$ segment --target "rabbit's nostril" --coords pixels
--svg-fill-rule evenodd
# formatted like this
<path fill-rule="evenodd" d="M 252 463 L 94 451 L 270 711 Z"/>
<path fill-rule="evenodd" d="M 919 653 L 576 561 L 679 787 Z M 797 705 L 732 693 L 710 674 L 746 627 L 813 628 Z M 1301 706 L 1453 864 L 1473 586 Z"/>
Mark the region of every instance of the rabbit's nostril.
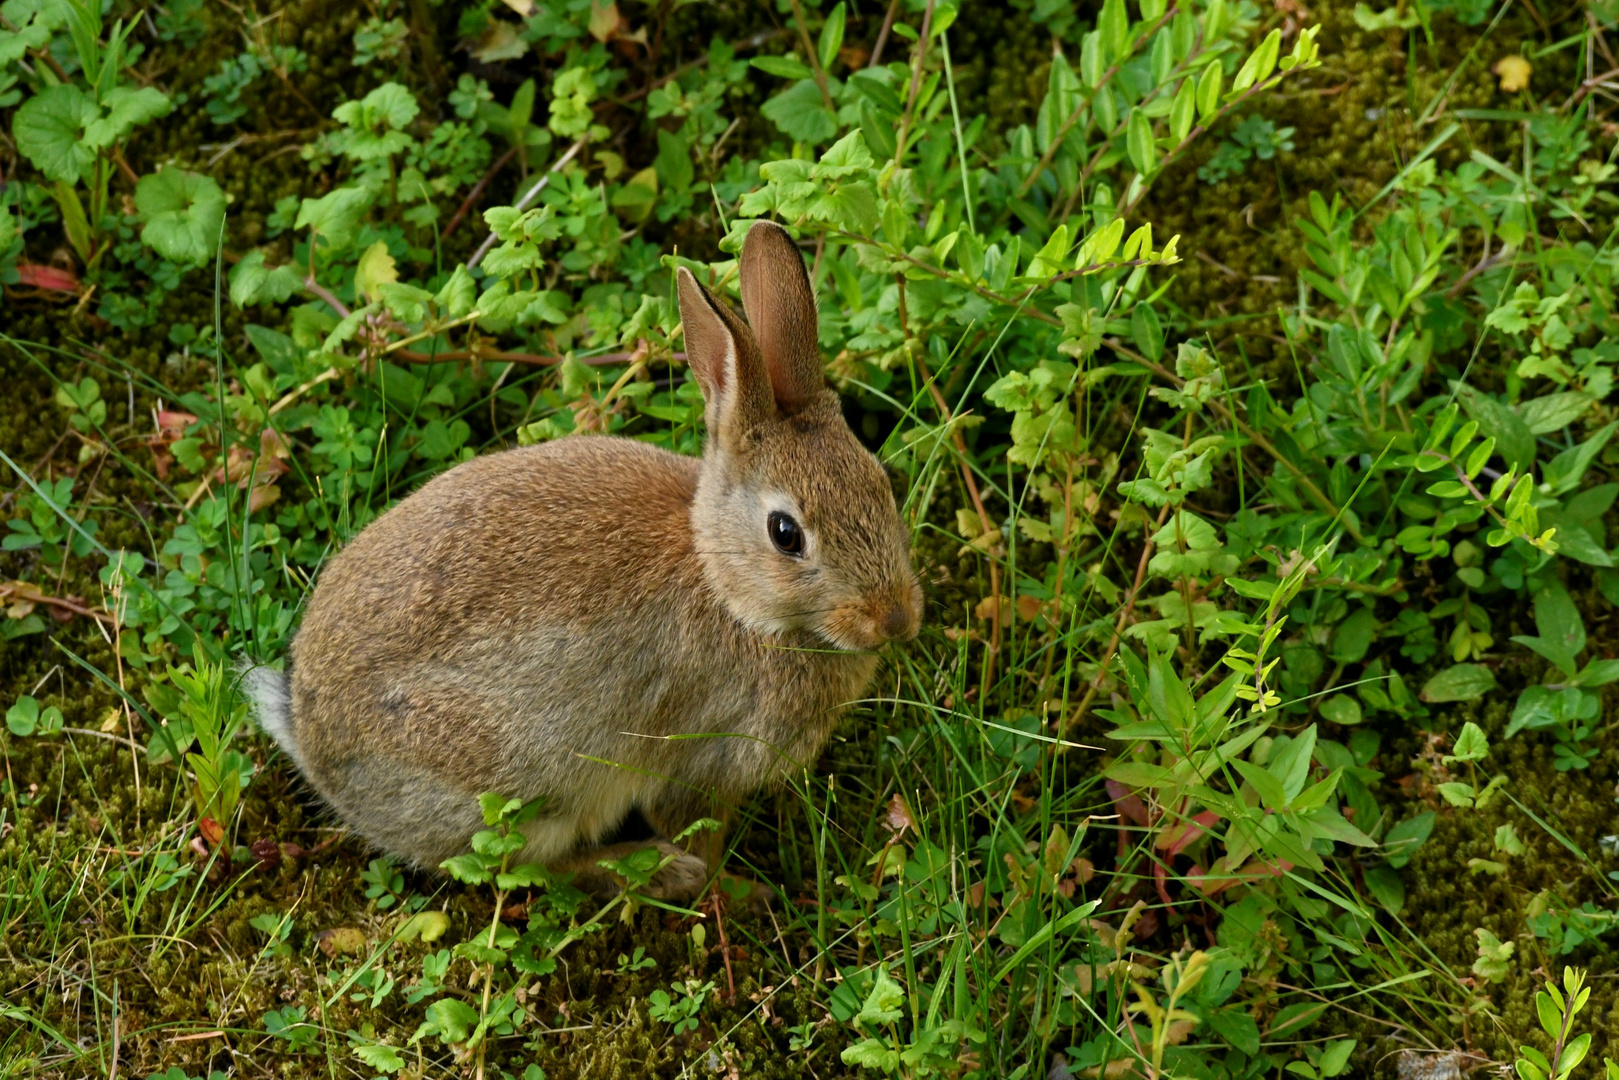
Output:
<path fill-rule="evenodd" d="M 908 610 L 902 605 L 897 604 L 890 607 L 881 620 L 881 627 L 885 636 L 892 640 L 908 637 L 910 630 L 910 616 Z"/>

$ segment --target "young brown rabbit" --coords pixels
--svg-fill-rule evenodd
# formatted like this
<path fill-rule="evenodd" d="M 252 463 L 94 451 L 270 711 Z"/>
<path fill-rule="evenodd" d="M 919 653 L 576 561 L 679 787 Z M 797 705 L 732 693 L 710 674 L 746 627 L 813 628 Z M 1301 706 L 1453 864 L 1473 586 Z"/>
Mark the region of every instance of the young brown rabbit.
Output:
<path fill-rule="evenodd" d="M 346 823 L 385 850 L 431 868 L 464 849 L 482 823 L 475 797 L 486 790 L 545 803 L 518 858 L 577 873 L 581 888 L 616 891 L 618 880 L 597 864 L 646 844 L 600 845 L 636 809 L 660 836 L 658 848 L 699 817 L 719 818 L 756 788 L 817 757 L 845 705 L 861 696 L 874 672 L 876 646 L 917 633 L 922 598 L 887 476 L 849 430 L 822 373 L 814 293 L 799 252 L 783 228 L 761 221 L 746 236 L 740 264 L 741 294 L 751 328 L 682 268 L 676 276 L 688 358 L 706 399 L 707 445 L 700 461 L 624 438 L 581 436 L 480 457 L 437 477 L 369 525 L 322 573 L 291 651 L 290 675 L 259 667 L 246 675 L 259 720 Z M 693 898 L 714 870 L 724 842 L 710 833 L 663 871 L 652 887 L 660 896 Z"/>

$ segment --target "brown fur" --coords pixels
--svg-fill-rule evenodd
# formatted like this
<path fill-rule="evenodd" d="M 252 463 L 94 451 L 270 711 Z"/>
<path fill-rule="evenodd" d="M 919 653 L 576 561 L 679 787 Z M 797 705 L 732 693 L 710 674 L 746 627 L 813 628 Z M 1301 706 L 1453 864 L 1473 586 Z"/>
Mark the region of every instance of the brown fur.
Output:
<path fill-rule="evenodd" d="M 312 784 L 353 827 L 384 849 L 430 867 L 463 850 L 481 823 L 475 797 L 483 791 L 547 800 L 520 858 L 580 872 L 582 885 L 601 890 L 614 884 L 595 864 L 609 851 L 597 845 L 635 808 L 666 838 L 700 816 L 720 817 L 761 784 L 814 760 L 844 707 L 863 693 L 875 669 L 874 647 L 916 633 L 921 595 L 908 561 L 907 538 L 881 467 L 854 439 L 821 377 L 813 297 L 801 257 L 783 229 L 762 222 L 749 233 L 742 258 L 742 287 L 758 336 L 683 270 L 678 275 L 688 354 L 708 402 L 710 439 L 701 462 L 627 439 L 582 436 L 478 458 L 437 477 L 364 530 L 323 572 L 292 650 L 289 713 L 277 715 L 279 689 L 256 679 L 261 722 L 278 737 Z M 713 869 L 724 844 L 710 836 L 654 883 L 667 896 L 692 896 Z M 809 536 L 802 560 L 774 550 L 765 527 L 770 510 L 791 512 Z"/>

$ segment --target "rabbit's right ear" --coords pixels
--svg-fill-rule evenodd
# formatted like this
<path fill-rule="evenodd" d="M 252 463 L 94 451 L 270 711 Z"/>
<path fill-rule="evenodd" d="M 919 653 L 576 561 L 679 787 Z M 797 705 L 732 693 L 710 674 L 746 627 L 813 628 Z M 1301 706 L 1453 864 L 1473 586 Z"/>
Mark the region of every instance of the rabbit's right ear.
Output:
<path fill-rule="evenodd" d="M 746 428 L 775 414 L 775 406 L 766 369 L 750 329 L 702 286 L 686 267 L 677 269 L 677 289 L 688 364 L 696 376 L 706 403 L 706 422 L 710 433 L 722 440 L 734 437 Z"/>

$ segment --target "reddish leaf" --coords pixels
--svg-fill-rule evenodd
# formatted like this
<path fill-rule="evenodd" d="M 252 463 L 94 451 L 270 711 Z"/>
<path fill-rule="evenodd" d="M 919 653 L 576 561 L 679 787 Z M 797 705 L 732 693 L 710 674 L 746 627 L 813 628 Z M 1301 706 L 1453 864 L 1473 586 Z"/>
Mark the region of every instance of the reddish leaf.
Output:
<path fill-rule="evenodd" d="M 213 819 L 208 817 L 203 817 L 198 821 L 199 831 L 210 845 L 217 848 L 224 839 L 225 833 L 223 826 Z"/>
<path fill-rule="evenodd" d="M 20 283 L 48 290 L 75 293 L 79 292 L 79 283 L 71 270 L 41 264 L 19 263 L 16 267 Z"/>
<path fill-rule="evenodd" d="M 1150 820 L 1147 808 L 1140 798 L 1132 793 L 1122 784 L 1109 778 L 1104 783 L 1109 796 L 1121 816 L 1133 824 L 1140 826 L 1147 826 Z"/>

